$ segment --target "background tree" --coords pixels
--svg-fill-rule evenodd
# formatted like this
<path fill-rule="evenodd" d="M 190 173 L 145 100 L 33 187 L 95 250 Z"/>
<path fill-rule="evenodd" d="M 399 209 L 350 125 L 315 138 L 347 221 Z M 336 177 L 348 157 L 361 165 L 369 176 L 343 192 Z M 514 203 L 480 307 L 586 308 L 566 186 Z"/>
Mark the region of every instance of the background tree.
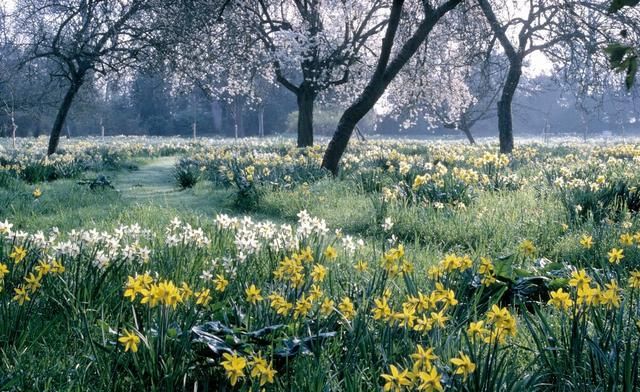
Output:
<path fill-rule="evenodd" d="M 471 144 L 476 143 L 470 130 L 476 123 L 495 116 L 495 103 L 499 94 L 499 88 L 504 78 L 506 63 L 504 57 L 493 50 L 496 43 L 495 39 L 479 8 L 469 7 L 463 12 L 448 13 L 432 31 L 428 40 L 417 52 L 392 83 L 387 91 L 385 103 L 405 117 L 404 126 L 410 125 L 416 120 L 424 118 L 430 127 L 440 127 L 462 131 Z M 409 84 L 413 88 L 405 88 Z"/>
<path fill-rule="evenodd" d="M 301 147 L 313 145 L 313 120 L 314 106 L 319 96 L 330 92 L 337 87 L 351 82 L 359 67 L 366 66 L 366 51 L 379 36 L 388 21 L 386 12 L 388 0 L 305 1 L 297 0 L 252 0 L 240 2 L 227 2 L 223 12 L 202 12 L 211 7 L 210 2 L 195 2 L 195 11 L 186 11 L 194 27 L 189 29 L 183 52 L 200 59 L 191 63 L 204 65 L 200 73 L 217 75 L 217 69 L 241 68 L 242 72 L 228 73 L 226 94 L 247 95 L 246 91 L 233 89 L 241 86 L 254 75 L 264 75 L 267 81 L 274 80 L 295 95 L 298 109 L 297 144 Z M 201 20 L 202 14 L 209 15 L 209 20 Z"/>
<path fill-rule="evenodd" d="M 114 1 L 100 0 L 19 0 L 16 6 L 17 18 L 15 26 L 27 41 L 27 61 L 45 58 L 53 61 L 57 67 L 50 76 L 64 79 L 68 86 L 58 110 L 51 132 L 48 150 L 49 155 L 55 153 L 62 129 L 74 99 L 90 74 L 104 75 L 122 70 L 135 64 L 144 49 L 148 46 L 154 30 L 154 20 L 151 13 L 153 3 L 148 0 Z"/>

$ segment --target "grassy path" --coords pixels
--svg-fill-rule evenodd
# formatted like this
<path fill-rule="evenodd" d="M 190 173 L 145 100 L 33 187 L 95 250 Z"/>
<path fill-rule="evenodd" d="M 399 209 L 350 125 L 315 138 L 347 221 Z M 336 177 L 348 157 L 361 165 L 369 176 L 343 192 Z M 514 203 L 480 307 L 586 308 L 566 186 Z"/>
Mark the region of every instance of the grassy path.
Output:
<path fill-rule="evenodd" d="M 223 190 L 202 189 L 198 187 L 194 189 L 180 190 L 177 186 L 174 177 L 174 166 L 179 157 L 173 156 L 154 159 L 140 165 L 138 170 L 122 172 L 115 176 L 114 181 L 115 188 L 119 189 L 123 198 L 138 204 L 149 204 L 160 207 L 211 213 L 223 210 L 228 203 L 226 199 L 227 192 Z"/>
<path fill-rule="evenodd" d="M 129 171 L 125 171 L 117 175 L 115 180 L 116 186 L 121 192 L 123 197 L 141 200 L 170 200 L 179 194 L 173 176 L 173 172 L 174 166 L 178 158 L 174 156 L 153 159 L 147 163 L 141 165 L 138 170 Z"/>

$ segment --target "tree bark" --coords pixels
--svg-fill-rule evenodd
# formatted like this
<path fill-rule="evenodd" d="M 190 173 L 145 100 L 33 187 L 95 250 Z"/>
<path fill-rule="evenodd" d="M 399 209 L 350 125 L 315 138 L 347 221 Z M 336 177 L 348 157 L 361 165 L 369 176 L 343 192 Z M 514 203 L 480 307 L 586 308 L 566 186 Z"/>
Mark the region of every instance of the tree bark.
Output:
<path fill-rule="evenodd" d="M 72 82 L 67 91 L 57 113 L 50 136 L 47 155 L 51 155 L 55 153 L 58 146 L 61 133 L 65 123 L 66 118 L 72 105 L 74 99 L 79 89 L 82 84 L 82 80 L 77 80 Z"/>
<path fill-rule="evenodd" d="M 508 73 L 499 102 L 497 104 L 500 148 L 500 152 L 507 154 L 512 152 L 514 144 L 513 131 L 512 105 L 514 96 L 518 86 L 522 73 L 522 59 L 519 55 L 516 59 L 510 59 L 510 65 Z"/>
<path fill-rule="evenodd" d="M 474 138 L 469 128 L 470 127 L 462 126 L 460 130 L 464 133 L 468 140 L 471 145 L 475 145 L 476 143 Z"/>
<path fill-rule="evenodd" d="M 12 109 L 11 116 L 12 138 L 13 148 L 15 151 L 16 147 L 16 143 L 17 131 L 18 127 L 15 121 L 14 111 Z"/>
<path fill-rule="evenodd" d="M 234 97 L 233 110 L 234 122 L 235 134 L 235 138 L 242 138 L 245 136 L 243 112 L 242 108 L 243 104 L 239 97 Z"/>
<path fill-rule="evenodd" d="M 264 131 L 264 105 L 261 104 L 258 109 L 258 133 L 261 138 L 265 136 Z"/>
<path fill-rule="evenodd" d="M 339 120 L 337 128 L 326 150 L 323 158 L 322 167 L 328 170 L 334 175 L 338 175 L 339 163 L 356 125 L 373 107 L 398 73 L 411 58 L 426 39 L 437 22 L 448 12 L 457 6 L 462 0 L 450 0 L 434 10 L 430 8 L 425 10 L 424 18 L 414 33 L 402 46 L 393 60 L 389 62 L 391 50 L 400 21 L 400 17 L 403 5 L 403 0 L 394 0 L 391 10 L 388 24 L 375 72 L 361 94 L 352 105 L 347 108 Z"/>
<path fill-rule="evenodd" d="M 314 102 L 316 97 L 315 93 L 308 88 L 300 88 L 300 89 L 297 95 L 298 115 L 297 134 L 297 147 L 308 147 L 313 145 L 313 118 Z"/>

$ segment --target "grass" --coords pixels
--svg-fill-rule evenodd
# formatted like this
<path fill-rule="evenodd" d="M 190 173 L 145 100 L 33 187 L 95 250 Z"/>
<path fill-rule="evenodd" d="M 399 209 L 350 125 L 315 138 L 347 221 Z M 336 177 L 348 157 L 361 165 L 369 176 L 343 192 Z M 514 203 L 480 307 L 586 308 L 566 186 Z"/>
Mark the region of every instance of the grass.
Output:
<path fill-rule="evenodd" d="M 454 202 L 440 206 L 425 200 L 413 180 L 423 172 L 418 161 L 408 174 L 379 171 L 380 160 L 373 160 L 336 179 L 327 177 L 282 186 L 274 172 L 289 175 L 288 162 L 267 162 L 258 156 L 237 164 L 236 175 L 262 172 L 265 165 L 273 173 L 249 211 L 238 209 L 236 188 L 204 175 L 192 188 L 180 190 L 173 175 L 178 155 L 133 160 L 106 172 L 116 189 L 92 189 L 78 183 L 78 177 L 34 184 L 0 177 L 0 218 L 29 233 L 59 228 L 62 241 L 80 244 L 76 253 L 38 245 L 32 237 L 23 242 L 29 251 L 24 261 L 14 263 L 12 253 L 20 242 L 0 241 L 0 262 L 9 266 L 0 300 L 0 390 L 80 391 L 85 390 L 261 390 L 255 359 L 263 356 L 278 373 L 266 390 L 379 390 L 385 385 L 382 374 L 391 374 L 391 366 L 414 373 L 413 388 L 435 368 L 446 390 L 486 391 L 529 390 L 569 391 L 582 389 L 631 391 L 638 378 L 639 336 L 637 290 L 628 287 L 629 274 L 640 267 L 640 244 L 620 245 L 620 234 L 640 232 L 640 219 L 627 211 L 617 212 L 604 220 L 568 220 L 567 208 L 554 188 L 540 179 L 514 189 L 489 189 L 474 183 L 469 190 L 470 200 L 461 207 L 455 198 L 462 184 L 436 192 L 451 192 Z M 601 293 L 620 295 L 621 304 L 577 307 L 577 288 L 568 284 L 576 267 L 584 267 Z M 301 249 L 274 246 L 274 238 L 286 242 L 286 226 L 261 226 L 262 221 L 291 226 L 294 232 L 320 223 L 298 222 L 301 209 L 327 222 L 329 234 L 314 233 L 301 237 Z M 61 260 L 67 271 L 42 276 L 42 287 L 31 292 L 32 298 L 20 307 L 12 297 L 42 260 Z M 150 306 L 142 300 L 162 284 L 174 284 L 179 303 Z M 223 367 L 223 352 L 248 361 L 236 386 Z M 427 162 L 448 152 L 420 145 L 397 150 Z M 462 352 L 470 356 L 477 368 L 463 379 L 450 362 Z M 414 367 L 417 344 L 433 348 L 439 357 L 428 366 Z M 411 327 L 402 322 L 419 296 L 440 298 L 426 308 L 415 312 Z M 508 170 L 527 178 L 538 176 L 537 162 L 524 160 Z M 132 330 L 140 339 L 138 353 L 126 352 L 117 339 Z M 109 241 L 74 238 L 69 231 L 94 229 L 107 232 Z M 551 291 L 561 288 L 570 294 L 571 306 L 549 304 Z M 225 229 L 215 223 L 218 213 L 240 218 L 247 213 L 254 222 L 238 220 Z M 147 272 L 151 280 L 134 290 L 133 300 L 124 297 L 126 287 Z M 607 252 L 616 246 L 624 250 L 626 256 L 619 265 L 607 262 Z M 381 299 L 387 299 L 392 316 L 387 320 L 373 317 Z M 477 339 L 466 334 L 471 322 L 483 320 L 486 331 Z M 558 157 L 577 148 L 537 149 L 537 154 Z M 482 272 L 485 257 L 492 260 L 495 284 L 480 282 L 493 272 Z M 281 295 L 293 308 L 278 315 L 274 294 Z M 399 190 L 397 201 L 382 201 L 383 186 Z M 246 296 L 251 284 L 260 289 L 263 299 L 252 303 Z M 484 152 L 455 147 L 453 153 L 474 159 Z M 502 324 L 489 315 L 494 304 L 507 313 Z M 150 231 L 149 235 L 125 227 L 124 234 L 114 234 L 119 225 L 137 225 Z M 219 291 L 219 281 L 206 280 L 206 273 L 225 276 L 228 286 Z M 413 325 L 422 316 L 432 324 L 429 331 L 415 330 Z M 365 241 L 349 254 L 346 235 Z M 301 308 L 317 288 L 323 292 L 304 313 Z M 312 270 L 322 265 L 328 272 L 324 279 L 312 278 Z M 589 249 L 579 244 L 582 236 L 591 235 L 595 244 Z M 500 332 L 512 319 L 518 334 Z M 447 318 L 445 327 L 437 327 L 435 312 Z M 482 343 L 494 331 L 502 336 L 490 344 Z M 328 313 L 321 313 L 323 300 L 334 301 Z M 387 231 L 381 226 L 386 217 L 394 224 Z M 313 261 L 302 262 L 306 245 Z M 613 278 L 622 290 L 606 289 Z M 596 192 L 570 190 L 597 199 Z M 83 172 L 81 178 L 94 178 L 99 172 Z M 444 294 L 454 296 L 456 304 L 447 304 Z M 303 281 L 298 285 L 291 280 L 301 272 Z M 533 250 L 523 248 L 524 240 L 532 241 Z M 32 194 L 37 187 L 43 194 L 37 198 Z M 391 157 L 385 165 L 399 166 Z"/>

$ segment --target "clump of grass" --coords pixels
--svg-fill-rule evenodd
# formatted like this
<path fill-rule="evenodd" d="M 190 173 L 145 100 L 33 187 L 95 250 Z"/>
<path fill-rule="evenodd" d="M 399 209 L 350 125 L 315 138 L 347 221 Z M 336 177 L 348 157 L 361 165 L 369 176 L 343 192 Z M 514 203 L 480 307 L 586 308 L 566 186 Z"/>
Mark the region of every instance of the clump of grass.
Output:
<path fill-rule="evenodd" d="M 174 177 L 180 189 L 186 189 L 194 187 L 201 179 L 201 171 L 200 167 L 196 161 L 192 159 L 186 158 L 181 158 L 176 164 L 174 171 Z"/>

